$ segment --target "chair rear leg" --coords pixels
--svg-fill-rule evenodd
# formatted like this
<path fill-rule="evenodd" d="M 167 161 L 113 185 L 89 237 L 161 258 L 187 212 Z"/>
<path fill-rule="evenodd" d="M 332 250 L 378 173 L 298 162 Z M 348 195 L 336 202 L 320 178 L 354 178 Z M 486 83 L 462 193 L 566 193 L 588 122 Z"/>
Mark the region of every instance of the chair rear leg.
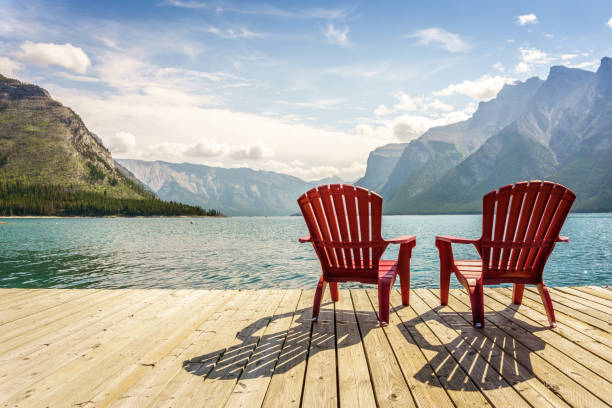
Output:
<path fill-rule="evenodd" d="M 536 285 L 541 297 L 548 319 L 550 327 L 555 329 L 556 325 L 556 321 L 552 301 L 549 293 L 547 288 L 542 282 Z"/>
<path fill-rule="evenodd" d="M 317 321 L 322 300 L 327 282 L 324 280 L 322 275 L 317 286 L 314 299 L 312 317 L 312 321 Z"/>
<path fill-rule="evenodd" d="M 339 300 L 339 296 L 338 283 L 336 282 L 330 282 L 329 284 L 331 299 L 332 297 L 332 301 L 336 302 Z"/>
<path fill-rule="evenodd" d="M 478 328 L 482 328 L 485 326 L 484 311 L 484 304 L 483 285 L 478 283 L 474 285 L 470 285 L 468 288 L 469 292 L 472 311 L 473 323 L 474 327 Z"/>
<path fill-rule="evenodd" d="M 381 327 L 387 326 L 389 322 L 390 310 L 390 291 L 392 282 L 383 280 L 379 280 L 378 285 L 378 291 L 379 313 L 379 322 Z"/>
<path fill-rule="evenodd" d="M 401 293 L 402 303 L 404 306 L 408 306 L 409 304 L 410 281 L 409 273 L 407 276 L 406 276 L 400 276 L 400 281 Z"/>
<path fill-rule="evenodd" d="M 514 284 L 513 287 L 512 301 L 513 303 L 518 305 L 522 303 L 522 301 L 525 285 L 523 284 Z"/>

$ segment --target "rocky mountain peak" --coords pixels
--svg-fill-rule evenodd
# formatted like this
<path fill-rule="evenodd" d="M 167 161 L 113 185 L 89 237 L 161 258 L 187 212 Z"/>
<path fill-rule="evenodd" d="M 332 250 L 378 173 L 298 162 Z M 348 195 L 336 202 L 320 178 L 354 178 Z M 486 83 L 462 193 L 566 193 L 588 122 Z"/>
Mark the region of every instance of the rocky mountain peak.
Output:
<path fill-rule="evenodd" d="M 14 79 L 8 78 L 0 74 L 0 98 L 3 98 L 13 100 L 28 98 L 50 98 L 49 93 L 44 89 L 32 84 L 26 84 Z"/>

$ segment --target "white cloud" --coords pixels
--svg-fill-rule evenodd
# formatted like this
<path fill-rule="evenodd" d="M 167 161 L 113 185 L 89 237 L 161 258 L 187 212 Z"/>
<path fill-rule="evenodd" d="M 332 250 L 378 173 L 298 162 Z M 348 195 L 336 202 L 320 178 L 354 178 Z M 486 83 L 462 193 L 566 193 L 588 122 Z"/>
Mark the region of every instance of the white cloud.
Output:
<path fill-rule="evenodd" d="M 450 85 L 444 89 L 433 93 L 435 95 L 448 96 L 456 94 L 461 94 L 469 96 L 475 99 L 486 101 L 494 98 L 504 85 L 505 84 L 514 82 L 514 80 L 510 78 L 499 76 L 493 76 L 486 75 L 476 80 L 466 80 L 460 83 Z"/>
<path fill-rule="evenodd" d="M 26 61 L 41 66 L 57 65 L 78 73 L 84 74 L 91 65 L 91 61 L 87 55 L 80 47 L 76 47 L 68 43 L 64 44 L 44 43 L 35 43 L 30 41 L 26 41 L 19 46 L 21 50 L 17 53 L 17 57 L 21 60 Z"/>
<path fill-rule="evenodd" d="M 504 72 L 505 70 L 505 69 L 502 63 L 498 61 L 498 62 L 492 65 L 493 68 L 501 72 Z"/>
<path fill-rule="evenodd" d="M 349 29 L 347 25 L 342 29 L 336 28 L 332 23 L 328 23 L 326 30 L 324 33 L 325 36 L 330 42 L 345 46 L 349 45 L 348 39 L 348 35 Z"/>
<path fill-rule="evenodd" d="M 260 33 L 256 33 L 246 28 L 239 28 L 235 29 L 231 28 L 224 30 L 214 26 L 210 26 L 206 31 L 224 39 L 232 39 L 243 38 L 247 39 L 252 38 L 260 38 L 264 36 Z"/>
<path fill-rule="evenodd" d="M 405 37 L 408 38 L 417 38 L 421 44 L 427 45 L 431 43 L 438 43 L 446 50 L 454 53 L 467 51 L 470 47 L 469 44 L 462 40 L 458 34 L 451 33 L 442 29 L 436 27 L 419 30 L 412 34 Z"/>
<path fill-rule="evenodd" d="M 424 101 L 424 97 L 412 97 L 402 92 L 398 92 L 394 96 L 400 101 L 393 107 L 397 110 L 402 111 L 416 111 L 423 105 Z"/>
<path fill-rule="evenodd" d="M 567 60 L 573 59 L 579 56 L 577 55 L 579 54 L 562 54 L 560 57 L 561 59 L 566 61 Z"/>
<path fill-rule="evenodd" d="M 250 143 L 245 145 L 236 145 L 231 147 L 230 153 L 230 157 L 236 160 L 241 160 L 245 159 L 258 160 L 271 157 L 274 155 L 274 151 L 269 147 L 262 142 L 258 142 L 254 143 Z"/>
<path fill-rule="evenodd" d="M 390 114 L 395 111 L 393 109 L 389 109 L 386 105 L 382 104 L 381 104 L 374 110 L 374 114 L 377 116 L 386 116 Z"/>
<path fill-rule="evenodd" d="M 522 26 L 529 24 L 534 24 L 538 23 L 537 16 L 534 14 L 524 14 L 526 15 L 521 15 L 516 17 L 516 23 Z"/>
<path fill-rule="evenodd" d="M 549 63 L 550 59 L 546 53 L 538 49 L 534 48 L 520 48 L 519 50 L 521 54 L 522 61 L 526 63 L 541 64 Z"/>
<path fill-rule="evenodd" d="M 135 148 L 136 144 L 136 139 L 134 135 L 128 132 L 120 131 L 110 135 L 104 136 L 103 139 L 104 144 L 106 145 L 113 154 L 119 154 L 131 152 Z"/>
<path fill-rule="evenodd" d="M 607 21 L 606 25 L 611 28 L 612 28 L 612 17 Z"/>
<path fill-rule="evenodd" d="M 548 64 L 554 61 L 556 59 L 549 56 L 547 53 L 535 48 L 519 48 L 521 55 L 521 60 L 515 67 L 514 71 L 519 74 L 527 72 L 531 70 L 531 65 L 536 64 Z"/>
<path fill-rule="evenodd" d="M 443 102 L 438 99 L 435 99 L 424 106 L 425 110 L 434 110 L 450 112 L 455 108 L 453 106 Z"/>
<path fill-rule="evenodd" d="M 529 71 L 530 69 L 529 65 L 524 62 L 519 62 L 515 67 L 514 71 L 518 74 L 524 73 Z"/>
<path fill-rule="evenodd" d="M 16 71 L 20 70 L 23 66 L 18 62 L 13 60 L 5 57 L 0 57 L 0 74 L 8 77 L 15 78 L 16 76 Z"/>
<path fill-rule="evenodd" d="M 220 156 L 229 152 L 229 146 L 226 144 L 222 144 L 215 141 L 211 141 L 203 139 L 196 143 L 186 147 L 183 153 L 188 156 L 204 158 Z"/>

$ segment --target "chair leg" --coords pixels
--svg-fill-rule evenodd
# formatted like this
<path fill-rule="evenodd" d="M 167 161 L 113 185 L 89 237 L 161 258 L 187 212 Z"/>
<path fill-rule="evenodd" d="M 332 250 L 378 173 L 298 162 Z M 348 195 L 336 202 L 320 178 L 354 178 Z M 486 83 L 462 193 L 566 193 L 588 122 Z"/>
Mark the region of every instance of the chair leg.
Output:
<path fill-rule="evenodd" d="M 514 284 L 513 287 L 512 301 L 514 305 L 515 304 L 520 305 L 522 302 L 523 295 L 525 286 L 524 284 Z"/>
<path fill-rule="evenodd" d="M 485 325 L 484 312 L 483 285 L 479 283 L 474 284 L 476 285 L 471 285 L 468 287 L 469 291 L 471 305 L 472 311 L 473 323 L 474 327 L 479 328 L 483 328 Z"/>
<path fill-rule="evenodd" d="M 548 319 L 550 327 L 555 329 L 556 325 L 556 321 L 552 302 L 547 288 L 542 282 L 536 285 L 541 297 Z"/>
<path fill-rule="evenodd" d="M 379 322 L 381 327 L 387 326 L 389 322 L 390 308 L 390 297 L 391 281 L 383 280 L 379 280 L 378 285 L 378 291 L 379 313 Z"/>
<path fill-rule="evenodd" d="M 409 305 L 410 277 L 410 264 L 412 248 L 414 247 L 414 242 L 411 244 L 401 244 L 399 252 L 397 269 L 400 282 L 402 303 L 405 307 Z"/>
<path fill-rule="evenodd" d="M 314 299 L 312 317 L 312 321 L 317 321 L 322 300 L 327 282 L 323 279 L 322 275 L 317 286 Z"/>
<path fill-rule="evenodd" d="M 401 292 L 402 304 L 405 306 L 409 306 L 410 279 L 409 275 L 407 276 L 400 276 L 400 284 Z"/>
<path fill-rule="evenodd" d="M 452 271 L 451 267 L 450 254 L 450 244 L 437 241 L 436 244 L 439 250 L 440 268 L 440 302 L 443 306 L 448 304 L 448 300 L 450 284 L 450 278 Z"/>
<path fill-rule="evenodd" d="M 337 302 L 339 299 L 338 283 L 336 282 L 330 282 L 329 284 L 331 299 L 332 297 L 332 301 Z"/>

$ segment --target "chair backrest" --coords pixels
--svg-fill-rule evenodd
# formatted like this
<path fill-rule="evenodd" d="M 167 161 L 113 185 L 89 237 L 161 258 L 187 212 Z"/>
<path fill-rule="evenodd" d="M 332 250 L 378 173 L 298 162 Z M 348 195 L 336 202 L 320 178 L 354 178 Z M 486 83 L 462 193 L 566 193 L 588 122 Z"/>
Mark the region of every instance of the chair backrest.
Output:
<path fill-rule="evenodd" d="M 483 227 L 479 250 L 483 261 L 483 275 L 485 279 L 498 279 L 512 277 L 530 278 L 538 282 L 541 278 L 545 263 L 553 249 L 564 222 L 576 197 L 572 191 L 562 185 L 549 182 L 536 181 L 508 185 L 487 194 L 483 197 Z"/>
<path fill-rule="evenodd" d="M 321 264 L 325 279 L 354 280 L 364 282 L 376 281 L 378 272 L 378 263 L 386 245 L 381 236 L 382 204 L 382 197 L 363 188 L 350 185 L 331 184 L 313 188 L 298 198 L 298 202 Z"/>

